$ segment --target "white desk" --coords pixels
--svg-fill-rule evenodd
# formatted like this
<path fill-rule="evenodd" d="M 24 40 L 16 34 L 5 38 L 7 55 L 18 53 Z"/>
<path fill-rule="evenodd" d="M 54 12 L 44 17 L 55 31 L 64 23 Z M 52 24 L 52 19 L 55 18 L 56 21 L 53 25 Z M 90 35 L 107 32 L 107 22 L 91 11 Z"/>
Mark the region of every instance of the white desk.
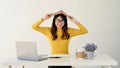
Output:
<path fill-rule="evenodd" d="M 92 60 L 85 59 L 83 60 L 79 60 L 75 58 L 66 58 L 52 59 L 51 58 L 46 60 L 35 62 L 37 61 L 30 61 L 16 60 L 10 60 L 3 63 L 2 65 L 6 65 L 10 68 L 12 68 L 12 66 L 17 65 L 18 66 L 22 66 L 22 68 L 25 68 L 26 65 L 34 66 L 38 66 L 37 65 L 42 67 L 43 68 L 48 68 L 49 65 L 57 66 L 55 65 L 61 66 L 59 65 L 64 66 L 71 65 L 72 67 L 81 66 L 101 66 L 102 68 L 106 67 L 111 68 L 114 66 L 117 66 L 118 65 L 117 61 L 114 60 L 114 59 L 107 55 L 99 55 L 93 58 L 95 59 Z"/>

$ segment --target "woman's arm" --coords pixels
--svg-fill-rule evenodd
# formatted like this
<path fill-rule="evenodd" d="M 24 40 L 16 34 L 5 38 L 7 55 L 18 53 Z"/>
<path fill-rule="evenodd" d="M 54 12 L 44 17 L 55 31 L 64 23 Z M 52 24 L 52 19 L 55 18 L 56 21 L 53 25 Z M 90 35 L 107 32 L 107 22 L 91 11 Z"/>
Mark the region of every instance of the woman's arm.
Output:
<path fill-rule="evenodd" d="M 36 30 L 37 28 L 41 28 L 40 27 L 39 25 L 44 21 L 42 18 L 40 19 L 33 24 L 32 27 L 32 28 Z"/>
<path fill-rule="evenodd" d="M 68 18 L 80 28 L 81 29 L 79 29 L 82 34 L 89 32 L 88 31 L 83 25 L 72 16 L 68 16 Z"/>
<path fill-rule="evenodd" d="M 46 35 L 47 35 L 48 32 L 50 28 L 48 27 L 44 27 L 40 26 L 41 23 L 46 20 L 50 18 L 51 18 L 52 14 L 46 14 L 46 15 L 34 23 L 32 26 L 33 29 Z"/>
<path fill-rule="evenodd" d="M 35 22 L 36 23 L 32 25 L 33 30 L 34 29 L 39 28 L 39 25 L 44 21 L 51 18 L 53 16 L 57 14 L 63 13 L 62 12 L 62 10 L 60 10 L 54 13 L 51 13 L 47 14 L 44 16 L 39 20 Z"/>
<path fill-rule="evenodd" d="M 34 23 L 32 26 L 33 29 L 39 28 L 39 25 L 44 21 L 48 19 L 53 15 L 51 14 L 46 14 L 46 15 Z"/>
<path fill-rule="evenodd" d="M 42 32 L 40 33 L 46 34 L 49 29 L 49 27 L 44 27 L 40 26 L 41 23 L 46 20 L 49 19 L 56 14 L 60 14 L 61 12 L 61 10 L 54 13 L 51 13 L 47 14 L 37 21 L 32 25 L 32 28 L 37 31 Z"/>
<path fill-rule="evenodd" d="M 74 23 L 79 27 L 79 29 L 75 29 L 71 28 L 70 31 L 71 35 L 73 36 L 83 34 L 88 33 L 88 30 L 78 21 L 72 16 L 69 15 L 62 10 L 61 12 L 65 15 Z"/>
<path fill-rule="evenodd" d="M 70 33 L 71 37 L 79 35 L 88 33 L 88 31 L 81 23 L 71 16 L 69 16 L 69 19 L 79 27 L 79 29 L 70 28 L 72 29 L 70 29 Z"/>

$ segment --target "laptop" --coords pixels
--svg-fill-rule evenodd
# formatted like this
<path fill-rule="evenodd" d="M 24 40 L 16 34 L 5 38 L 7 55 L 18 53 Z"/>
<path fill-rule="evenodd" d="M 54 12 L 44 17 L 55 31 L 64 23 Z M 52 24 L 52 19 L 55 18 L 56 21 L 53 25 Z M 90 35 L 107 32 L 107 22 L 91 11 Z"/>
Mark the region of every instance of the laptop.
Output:
<path fill-rule="evenodd" d="M 36 42 L 30 41 L 16 41 L 15 43 L 16 47 L 17 57 L 17 59 L 22 60 L 35 61 L 39 61 L 44 60 L 49 58 L 46 56 L 38 55 L 37 53 Z"/>

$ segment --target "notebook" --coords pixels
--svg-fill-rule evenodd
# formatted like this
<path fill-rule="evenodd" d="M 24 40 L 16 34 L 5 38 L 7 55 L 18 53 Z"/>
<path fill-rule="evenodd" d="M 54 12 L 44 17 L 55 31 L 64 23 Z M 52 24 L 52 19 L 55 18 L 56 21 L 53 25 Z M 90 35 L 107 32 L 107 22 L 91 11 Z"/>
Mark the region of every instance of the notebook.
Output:
<path fill-rule="evenodd" d="M 38 55 L 37 53 L 36 42 L 32 41 L 17 41 L 15 42 L 16 46 L 17 59 L 22 60 L 35 61 L 39 61 L 43 60 L 48 59 L 47 55 Z"/>

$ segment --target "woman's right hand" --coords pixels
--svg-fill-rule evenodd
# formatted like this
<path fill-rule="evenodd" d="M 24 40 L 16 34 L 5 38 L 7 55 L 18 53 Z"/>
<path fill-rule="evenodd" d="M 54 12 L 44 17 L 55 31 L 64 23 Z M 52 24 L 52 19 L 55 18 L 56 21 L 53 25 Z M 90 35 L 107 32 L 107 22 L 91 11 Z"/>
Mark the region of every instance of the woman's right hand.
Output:
<path fill-rule="evenodd" d="M 54 15 L 51 13 L 49 14 L 47 14 L 43 17 L 41 18 L 44 20 L 46 20 L 52 17 Z"/>

